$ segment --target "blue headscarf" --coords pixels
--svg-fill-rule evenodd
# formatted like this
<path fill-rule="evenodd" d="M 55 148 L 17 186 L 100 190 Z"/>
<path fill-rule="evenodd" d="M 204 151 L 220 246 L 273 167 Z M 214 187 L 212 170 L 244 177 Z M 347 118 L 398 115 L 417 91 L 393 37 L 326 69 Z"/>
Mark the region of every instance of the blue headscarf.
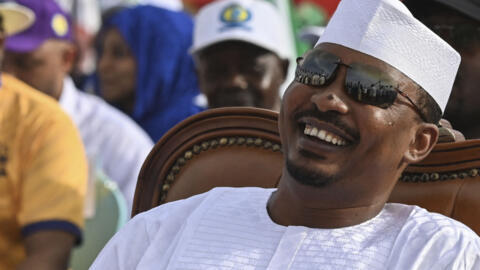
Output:
<path fill-rule="evenodd" d="M 132 118 L 156 141 L 169 129 L 182 120 L 203 110 L 194 104 L 194 99 L 199 93 L 196 74 L 195 75 L 193 60 L 188 51 L 192 43 L 193 22 L 190 16 L 183 12 L 177 12 L 147 5 L 135 6 L 137 7 L 126 8 L 113 15 L 105 24 L 103 28 L 107 29 L 114 27 L 119 30 L 121 34 L 128 44 L 137 63 L 136 86 L 136 98 Z"/>

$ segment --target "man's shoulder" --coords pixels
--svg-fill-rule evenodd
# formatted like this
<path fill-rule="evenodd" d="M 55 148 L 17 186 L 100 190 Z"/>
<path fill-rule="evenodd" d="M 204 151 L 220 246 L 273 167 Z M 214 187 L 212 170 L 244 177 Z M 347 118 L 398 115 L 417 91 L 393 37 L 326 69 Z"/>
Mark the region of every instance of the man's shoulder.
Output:
<path fill-rule="evenodd" d="M 37 113 L 43 113 L 50 114 L 54 113 L 55 116 L 58 111 L 60 115 L 65 115 L 61 108 L 54 99 L 44 94 L 12 76 L 8 74 L 2 74 L 1 77 L 2 85 L 1 90 L 5 91 L 5 95 L 8 95 L 8 98 L 19 108 L 16 108 L 18 113 L 29 113 L 33 111 Z"/>
<path fill-rule="evenodd" d="M 477 234 L 465 225 L 453 219 L 437 213 L 430 212 L 417 206 L 408 206 L 412 208 L 408 217 L 402 227 L 397 237 L 391 253 L 390 269 L 411 269 L 413 265 L 421 265 L 423 269 L 477 269 L 464 266 L 474 264 L 480 255 L 480 239 Z"/>
<path fill-rule="evenodd" d="M 147 222 L 154 222 L 157 220 L 163 220 L 168 215 L 176 216 L 174 218 L 185 218 L 189 215 L 196 209 L 199 207 L 204 207 L 201 205 L 205 202 L 207 207 L 212 207 L 216 204 L 240 204 L 245 201 L 251 201 L 261 197 L 269 196 L 273 190 L 255 187 L 244 187 L 240 188 L 226 187 L 216 187 L 204 193 L 195 195 L 185 199 L 169 202 L 156 207 L 150 210 L 140 214 L 134 218 L 142 219 Z"/>
<path fill-rule="evenodd" d="M 404 228 L 410 228 L 423 229 L 427 230 L 431 232 L 438 232 L 444 230 L 450 230 L 457 231 L 462 233 L 471 234 L 474 236 L 479 237 L 471 229 L 462 223 L 456 220 L 441 214 L 429 211 L 421 207 L 414 205 L 409 205 L 397 203 L 389 203 L 386 205 L 386 209 L 398 216 L 400 215 L 404 217 Z"/>
<path fill-rule="evenodd" d="M 158 216 L 159 212 L 192 207 L 200 204 L 204 201 L 209 200 L 213 200 L 218 203 L 226 203 L 224 202 L 236 203 L 237 200 L 248 200 L 252 197 L 263 196 L 271 194 L 272 189 L 268 189 L 256 187 L 216 187 L 204 193 L 194 195 L 190 197 L 166 203 L 156 207 L 144 213 L 145 216 Z"/>
<path fill-rule="evenodd" d="M 1 113 L 7 123 L 3 123 L 10 127 L 13 123 L 13 128 L 18 132 L 25 134 L 29 134 L 33 135 L 39 132 L 47 132 L 54 129 L 54 126 L 58 130 L 75 130 L 73 122 L 54 99 L 34 89 L 28 85 L 8 74 L 1 74 L 2 85 L 0 91 L 2 102 Z"/>
<path fill-rule="evenodd" d="M 438 246 L 445 248 L 451 245 L 454 246 L 474 245 L 480 252 L 480 237 L 471 229 L 462 223 L 451 218 L 438 213 L 430 212 L 418 206 L 410 206 L 412 208 L 408 217 L 402 227 L 399 236 L 400 242 L 405 241 L 411 242 L 407 246 L 413 249 L 416 244 L 418 244 L 419 248 L 425 246 Z"/>
<path fill-rule="evenodd" d="M 443 234 L 446 233 L 459 236 L 462 235 L 466 237 L 471 237 L 472 239 L 476 239 L 480 241 L 480 239 L 477 234 L 464 224 L 454 219 L 441 214 L 429 211 L 421 207 L 415 206 L 412 211 L 407 223 L 410 226 L 414 226 L 426 231 L 434 232 Z"/>

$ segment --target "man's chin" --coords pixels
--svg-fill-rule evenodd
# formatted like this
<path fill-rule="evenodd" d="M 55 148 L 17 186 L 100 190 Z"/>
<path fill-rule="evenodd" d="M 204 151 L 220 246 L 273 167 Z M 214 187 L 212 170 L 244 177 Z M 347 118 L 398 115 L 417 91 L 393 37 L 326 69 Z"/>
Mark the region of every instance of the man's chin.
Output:
<path fill-rule="evenodd" d="M 305 185 L 322 188 L 328 186 L 337 180 L 337 175 L 330 175 L 326 173 L 318 171 L 313 171 L 304 167 L 298 165 L 291 161 L 287 159 L 286 163 L 286 167 L 289 174 L 298 182 Z"/>

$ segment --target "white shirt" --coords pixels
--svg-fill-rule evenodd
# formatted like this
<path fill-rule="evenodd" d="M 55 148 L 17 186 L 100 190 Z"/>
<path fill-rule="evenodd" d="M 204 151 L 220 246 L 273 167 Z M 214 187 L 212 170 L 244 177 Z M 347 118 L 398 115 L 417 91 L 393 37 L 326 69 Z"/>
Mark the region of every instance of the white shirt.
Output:
<path fill-rule="evenodd" d="M 90 160 L 94 160 L 93 164 L 97 164 L 111 180 L 115 181 L 125 197 L 129 209 L 131 209 L 139 171 L 146 157 L 152 148 L 153 143 L 148 135 L 132 120 L 127 116 L 98 97 L 77 90 L 71 78 L 67 76 L 64 81 L 62 93 L 60 99 L 60 105 L 73 120 L 79 131 L 86 149 L 87 155 Z"/>
<path fill-rule="evenodd" d="M 221 269 L 235 269 L 250 270 L 267 269 L 271 270 L 304 269 L 338 269 L 399 270 L 480 269 L 480 238 L 466 226 L 454 220 L 439 214 L 431 213 L 419 207 L 400 204 L 386 204 L 384 208 L 375 218 L 354 226 L 334 229 L 316 229 L 299 226 L 281 226 L 271 221 L 266 208 L 268 198 L 274 189 L 250 188 L 217 188 L 206 193 L 183 200 L 165 204 L 136 216 L 119 232 L 112 238 L 98 257 L 90 269 L 180 269 L 184 270 Z"/>

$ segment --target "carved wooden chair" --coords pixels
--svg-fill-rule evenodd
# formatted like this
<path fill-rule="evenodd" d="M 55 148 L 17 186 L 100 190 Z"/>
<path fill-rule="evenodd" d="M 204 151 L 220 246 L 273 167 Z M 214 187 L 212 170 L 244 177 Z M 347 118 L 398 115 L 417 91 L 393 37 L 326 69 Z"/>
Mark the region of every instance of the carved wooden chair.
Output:
<path fill-rule="evenodd" d="M 205 192 L 216 186 L 229 186 L 236 187 L 245 186 L 276 187 L 281 174 L 283 165 L 283 159 L 277 125 L 277 113 L 271 111 L 253 108 L 222 108 L 204 112 L 187 119 L 170 130 L 155 146 L 147 158 L 139 175 L 133 207 L 132 216 L 164 203 L 184 198 Z M 421 163 L 408 167 L 400 179 L 391 196 L 390 201 L 418 205 L 432 211 L 444 214 L 461 221 L 480 234 L 480 148 L 480 140 L 468 140 L 463 142 L 438 144 L 428 158 Z"/>

